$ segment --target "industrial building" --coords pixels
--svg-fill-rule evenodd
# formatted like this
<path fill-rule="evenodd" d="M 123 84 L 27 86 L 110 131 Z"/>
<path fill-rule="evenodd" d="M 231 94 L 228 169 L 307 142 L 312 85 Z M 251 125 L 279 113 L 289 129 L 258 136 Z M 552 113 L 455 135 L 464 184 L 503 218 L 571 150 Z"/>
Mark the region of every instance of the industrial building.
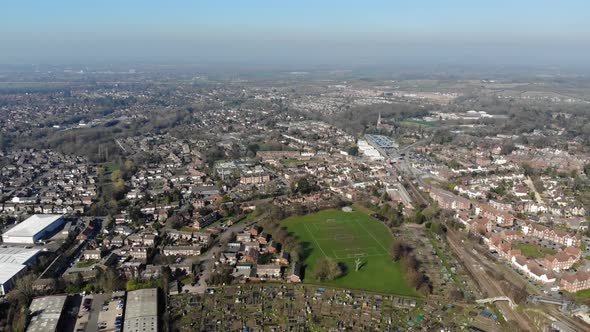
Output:
<path fill-rule="evenodd" d="M 367 143 L 367 141 L 359 139 L 357 143 L 359 150 L 359 152 L 368 158 L 374 161 L 379 161 L 384 160 L 384 159 L 380 152 L 371 145 Z"/>
<path fill-rule="evenodd" d="M 26 270 L 27 266 L 18 264 L 6 263 L 0 263 L 0 295 L 5 295 L 14 287 L 17 278 L 24 274 Z"/>
<path fill-rule="evenodd" d="M 60 320 L 62 315 L 67 298 L 66 294 L 56 296 L 47 296 L 33 299 L 29 308 L 31 313 L 31 317 L 27 332 L 49 332 L 62 331 L 64 327 Z"/>
<path fill-rule="evenodd" d="M 28 244 L 35 244 L 40 240 L 45 239 L 53 235 L 64 223 L 63 215 L 47 214 L 37 214 L 30 217 L 2 234 L 3 243 Z"/>
<path fill-rule="evenodd" d="M 34 263 L 38 254 L 41 251 L 37 249 L 13 248 L 7 247 L 5 248 L 0 248 L 0 295 L 4 295 L 10 291 L 14 286 L 17 278 L 21 276 L 25 272 L 27 267 Z"/>
<path fill-rule="evenodd" d="M 124 332 L 145 332 L 143 331 L 155 332 L 159 331 L 158 316 L 158 292 L 156 287 L 151 289 L 142 289 L 128 292 L 127 296 L 125 309 Z"/>

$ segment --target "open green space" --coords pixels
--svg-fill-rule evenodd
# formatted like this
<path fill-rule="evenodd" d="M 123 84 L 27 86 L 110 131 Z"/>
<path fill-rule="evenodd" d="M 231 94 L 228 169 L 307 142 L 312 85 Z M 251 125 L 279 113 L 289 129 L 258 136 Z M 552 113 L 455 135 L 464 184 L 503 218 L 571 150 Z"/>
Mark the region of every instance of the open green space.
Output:
<path fill-rule="evenodd" d="M 400 262 L 393 262 L 389 253 L 393 240 L 391 233 L 380 221 L 356 209 L 349 213 L 338 210 L 330 209 L 308 215 L 288 218 L 282 224 L 298 237 L 308 251 L 305 260 L 306 269 L 304 282 L 344 288 L 358 289 L 409 296 L 418 296 L 416 290 L 410 287 L 404 276 Z M 331 281 L 319 282 L 313 278 L 312 272 L 317 261 L 324 256 L 332 259 L 342 265 L 345 273 L 340 277 Z M 355 262 L 358 258 L 363 262 L 359 271 L 355 271 Z"/>
<path fill-rule="evenodd" d="M 99 262 L 99 260 L 93 259 L 89 259 L 91 260 L 86 260 L 78 262 L 76 265 L 76 267 L 80 268 L 84 268 L 89 267 Z"/>
<path fill-rule="evenodd" d="M 423 121 L 415 120 L 409 120 L 405 121 L 402 121 L 401 124 L 407 126 L 413 126 L 434 127 L 435 125 L 435 123 Z"/>
<path fill-rule="evenodd" d="M 587 290 L 582 290 L 572 294 L 577 301 L 580 301 L 586 303 L 590 303 L 590 289 L 585 289 Z"/>
<path fill-rule="evenodd" d="M 102 164 L 105 168 L 105 174 L 109 175 L 115 171 L 116 170 L 120 170 L 121 166 L 120 164 L 112 162 L 107 162 Z"/>
<path fill-rule="evenodd" d="M 548 254 L 553 255 L 557 253 L 558 252 L 554 250 L 549 248 L 543 248 L 536 245 L 528 244 L 520 244 L 515 246 L 515 249 L 520 249 L 523 255 L 530 258 L 541 258 Z"/>

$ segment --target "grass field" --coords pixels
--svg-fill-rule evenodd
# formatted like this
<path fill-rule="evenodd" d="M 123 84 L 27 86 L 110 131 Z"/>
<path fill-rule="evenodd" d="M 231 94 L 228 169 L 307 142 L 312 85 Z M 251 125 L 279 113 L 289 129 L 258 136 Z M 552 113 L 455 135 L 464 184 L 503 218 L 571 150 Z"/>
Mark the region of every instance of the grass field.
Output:
<path fill-rule="evenodd" d="M 435 127 L 435 123 L 423 121 L 411 120 L 407 120 L 409 121 L 402 121 L 401 123 L 402 125 L 411 126 Z"/>
<path fill-rule="evenodd" d="M 526 244 L 522 244 L 515 246 L 516 249 L 520 249 L 523 255 L 530 258 L 539 258 L 543 257 L 548 254 L 552 255 L 557 253 L 558 252 L 554 250 L 549 248 L 540 248 L 536 245 Z"/>
<path fill-rule="evenodd" d="M 286 220 L 282 223 L 300 239 L 309 252 L 305 260 L 306 270 L 304 281 L 310 283 L 323 284 L 331 286 L 380 292 L 409 296 L 418 296 L 417 292 L 409 286 L 404 277 L 400 264 L 391 260 L 389 252 L 393 239 L 388 229 L 379 221 L 360 211 L 356 211 L 348 213 L 337 210 L 325 210 L 317 213 L 299 217 L 293 217 Z M 314 279 L 311 272 L 319 258 L 326 256 L 342 264 L 345 268 L 344 275 L 332 281 L 321 283 Z M 362 260 L 362 266 L 359 271 L 355 271 L 355 261 L 358 257 Z"/>

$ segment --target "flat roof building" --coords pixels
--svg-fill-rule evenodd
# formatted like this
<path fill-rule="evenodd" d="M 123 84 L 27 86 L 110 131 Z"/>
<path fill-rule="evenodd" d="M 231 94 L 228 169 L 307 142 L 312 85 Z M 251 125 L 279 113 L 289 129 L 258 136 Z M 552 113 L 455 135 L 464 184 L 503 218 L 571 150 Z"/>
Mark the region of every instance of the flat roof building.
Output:
<path fill-rule="evenodd" d="M 158 288 L 153 288 L 151 289 L 142 289 L 128 292 L 127 295 L 125 311 L 125 318 L 123 327 L 125 332 L 155 332 L 159 331 L 158 326 Z"/>
<path fill-rule="evenodd" d="M 38 241 L 52 235 L 60 227 L 64 224 L 63 215 L 47 214 L 37 214 L 32 216 L 5 232 L 2 236 L 3 242 L 7 243 L 30 244 L 34 244 Z"/>
<path fill-rule="evenodd" d="M 0 263 L 0 295 L 5 295 L 14 287 L 17 278 L 21 276 L 26 270 L 27 266 L 26 265 L 10 263 Z"/>
<path fill-rule="evenodd" d="M 61 295 L 57 296 L 47 296 L 33 299 L 29 308 L 32 317 L 26 332 L 54 332 L 60 330 L 62 330 L 63 326 L 58 327 L 60 324 L 60 320 L 65 304 L 67 297 L 66 295 Z"/>
<path fill-rule="evenodd" d="M 10 291 L 14 285 L 17 278 L 24 273 L 27 267 L 35 262 L 36 258 L 40 251 L 41 250 L 36 249 L 14 248 L 8 247 L 6 248 L 0 248 L 0 295 L 4 295 Z"/>
<path fill-rule="evenodd" d="M 7 247 L 5 248 L 0 248 L 0 263 L 8 263 L 26 265 L 30 265 L 34 263 L 37 255 L 42 251 L 38 249 L 30 249 L 14 247 Z"/>

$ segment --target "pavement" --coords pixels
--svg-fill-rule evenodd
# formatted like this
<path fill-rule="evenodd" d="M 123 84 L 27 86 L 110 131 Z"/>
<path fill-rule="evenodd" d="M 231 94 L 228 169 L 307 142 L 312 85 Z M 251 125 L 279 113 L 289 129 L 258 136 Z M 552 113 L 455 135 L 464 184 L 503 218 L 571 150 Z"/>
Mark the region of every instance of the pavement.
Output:
<path fill-rule="evenodd" d="M 110 300 L 108 303 L 108 310 L 102 312 L 102 308 L 100 309 L 98 317 L 98 322 L 107 322 L 107 328 L 101 331 L 107 332 L 116 330 L 115 324 L 115 320 L 118 315 L 123 316 L 123 308 L 117 310 L 117 305 L 119 304 L 119 300 Z M 124 303 L 124 297 L 121 301 Z"/>
<path fill-rule="evenodd" d="M 76 323 L 76 329 L 84 329 L 85 326 L 85 332 L 98 332 L 98 319 L 101 312 L 102 307 L 103 303 L 111 298 L 111 294 L 90 294 L 92 295 L 85 296 L 82 301 L 87 298 L 92 298 L 92 304 L 91 309 L 87 312 L 85 312 L 80 309 L 79 317 Z"/>

